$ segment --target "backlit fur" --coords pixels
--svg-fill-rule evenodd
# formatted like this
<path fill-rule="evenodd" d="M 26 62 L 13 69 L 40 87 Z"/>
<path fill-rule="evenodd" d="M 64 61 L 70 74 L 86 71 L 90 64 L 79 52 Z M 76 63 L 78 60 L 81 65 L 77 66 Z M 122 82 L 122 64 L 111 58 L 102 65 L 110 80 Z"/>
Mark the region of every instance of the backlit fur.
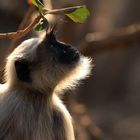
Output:
<path fill-rule="evenodd" d="M 59 93 L 62 93 L 66 89 L 70 89 L 76 86 L 79 80 L 83 79 L 89 75 L 91 68 L 91 60 L 81 55 L 79 61 L 72 65 L 65 65 L 57 62 L 56 57 L 51 53 L 44 50 L 46 41 L 51 39 L 52 31 L 47 34 L 45 39 L 36 38 L 30 39 L 25 41 L 20 45 L 9 55 L 7 59 L 7 63 L 5 69 L 5 84 L 0 86 L 0 140 L 75 140 L 74 132 L 72 123 L 72 119 L 69 113 L 59 97 Z M 26 82 L 22 81 L 18 78 L 14 62 L 18 60 L 25 60 L 29 63 L 31 82 Z"/>

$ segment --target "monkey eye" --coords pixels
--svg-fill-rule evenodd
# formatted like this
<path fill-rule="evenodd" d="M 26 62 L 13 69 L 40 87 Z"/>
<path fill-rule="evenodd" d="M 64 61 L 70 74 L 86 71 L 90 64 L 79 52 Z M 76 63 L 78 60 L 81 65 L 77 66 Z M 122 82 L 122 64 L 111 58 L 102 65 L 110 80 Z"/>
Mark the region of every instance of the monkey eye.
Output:
<path fill-rule="evenodd" d="M 55 49 L 55 45 L 53 44 L 51 44 L 50 47 L 50 49 L 54 50 Z"/>
<path fill-rule="evenodd" d="M 51 51 L 56 53 L 57 55 L 59 52 L 55 44 L 51 43 L 52 44 L 48 45 L 49 50 L 51 50 Z"/>

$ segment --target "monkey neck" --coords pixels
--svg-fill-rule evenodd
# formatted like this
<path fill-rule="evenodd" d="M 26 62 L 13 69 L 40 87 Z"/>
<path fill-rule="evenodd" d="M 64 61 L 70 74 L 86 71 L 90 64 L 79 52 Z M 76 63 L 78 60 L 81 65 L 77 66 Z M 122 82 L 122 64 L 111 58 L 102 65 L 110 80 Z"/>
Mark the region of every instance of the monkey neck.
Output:
<path fill-rule="evenodd" d="M 46 90 L 42 91 L 36 90 L 33 88 L 20 87 L 14 86 L 9 88 L 7 85 L 7 89 L 9 89 L 2 92 L 5 93 L 5 99 L 8 98 L 12 98 L 8 100 L 11 100 L 13 104 L 13 109 L 11 105 L 11 109 L 14 110 L 14 108 L 17 108 L 17 113 L 18 111 L 18 110 L 22 110 L 22 108 L 24 108 L 28 111 L 26 112 L 32 112 L 32 111 L 37 113 L 39 115 L 37 116 L 42 116 L 44 114 L 48 120 L 52 118 L 49 117 L 52 112 L 54 106 L 53 99 L 53 90 Z M 32 117 L 34 116 L 29 116 Z M 47 109 L 47 113 L 46 111 Z M 20 115 L 19 113 L 18 115 Z M 21 113 L 22 115 L 22 112 Z M 23 115 L 24 117 L 24 114 Z"/>
<path fill-rule="evenodd" d="M 32 85 L 24 83 L 18 83 L 15 85 L 10 86 L 9 84 L 4 84 L 7 85 L 7 89 L 9 89 L 10 93 L 12 91 L 21 92 L 28 95 L 30 94 L 44 97 L 50 99 L 52 98 L 54 92 L 54 88 L 51 88 L 46 86 L 45 88 L 41 88 L 33 87 Z"/>
<path fill-rule="evenodd" d="M 45 115 L 48 119 L 52 119 L 47 115 L 50 115 L 52 113 L 53 107 L 53 100 L 52 93 L 45 93 L 37 91 L 33 89 L 27 90 L 28 89 L 18 88 L 13 88 L 11 92 L 10 90 L 8 94 L 11 96 L 11 100 L 14 100 L 13 103 L 18 105 L 19 103 L 19 106 L 17 106 L 17 111 L 23 109 L 21 108 L 26 108 L 27 113 L 28 112 L 32 112 L 32 111 L 36 114 L 38 114 L 38 117 L 42 116 L 44 113 L 44 117 Z"/>
<path fill-rule="evenodd" d="M 33 106 L 34 109 L 38 108 L 38 110 L 43 111 L 44 108 L 46 111 L 46 108 L 51 111 L 53 107 L 53 95 L 52 90 L 42 91 L 37 90 L 33 89 L 30 88 L 30 89 L 23 87 L 25 88 L 21 87 L 12 87 L 9 89 L 8 85 L 7 88 L 8 89 L 7 91 L 5 87 L 5 91 L 4 89 L 3 92 L 6 98 L 8 97 L 9 99 L 11 96 L 11 100 L 13 100 L 13 103 L 16 104 L 22 104 L 22 102 L 29 105 L 29 106 Z M 21 106 L 23 105 L 19 106 L 19 107 L 23 107 Z"/>

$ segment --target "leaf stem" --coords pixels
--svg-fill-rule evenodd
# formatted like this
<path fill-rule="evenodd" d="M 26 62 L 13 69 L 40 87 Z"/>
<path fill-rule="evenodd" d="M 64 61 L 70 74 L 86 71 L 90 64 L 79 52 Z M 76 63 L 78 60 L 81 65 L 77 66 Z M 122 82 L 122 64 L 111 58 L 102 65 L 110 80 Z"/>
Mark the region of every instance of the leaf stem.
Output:
<path fill-rule="evenodd" d="M 45 15 L 48 14 L 68 14 L 73 12 L 77 9 L 82 8 L 87 6 L 83 5 L 81 6 L 77 6 L 64 8 L 59 9 L 49 10 L 44 9 L 44 13 Z"/>

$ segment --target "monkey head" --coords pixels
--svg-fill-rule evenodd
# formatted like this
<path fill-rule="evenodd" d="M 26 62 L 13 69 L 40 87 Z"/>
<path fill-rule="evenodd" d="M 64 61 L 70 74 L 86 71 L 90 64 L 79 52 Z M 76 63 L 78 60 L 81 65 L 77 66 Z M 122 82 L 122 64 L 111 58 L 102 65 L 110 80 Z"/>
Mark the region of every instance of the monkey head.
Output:
<path fill-rule="evenodd" d="M 70 45 L 61 42 L 57 40 L 54 31 L 54 27 L 47 32 L 45 37 L 44 39 L 40 38 L 35 38 L 29 39 L 20 44 L 9 56 L 7 60 L 5 75 L 5 78 L 8 85 L 12 87 L 18 87 L 32 90 L 36 90 L 41 92 L 48 91 L 54 91 L 59 92 L 63 89 L 65 89 L 75 87 L 79 80 L 84 78 L 89 75 L 91 67 L 91 60 L 88 58 L 81 55 L 78 50 Z"/>

